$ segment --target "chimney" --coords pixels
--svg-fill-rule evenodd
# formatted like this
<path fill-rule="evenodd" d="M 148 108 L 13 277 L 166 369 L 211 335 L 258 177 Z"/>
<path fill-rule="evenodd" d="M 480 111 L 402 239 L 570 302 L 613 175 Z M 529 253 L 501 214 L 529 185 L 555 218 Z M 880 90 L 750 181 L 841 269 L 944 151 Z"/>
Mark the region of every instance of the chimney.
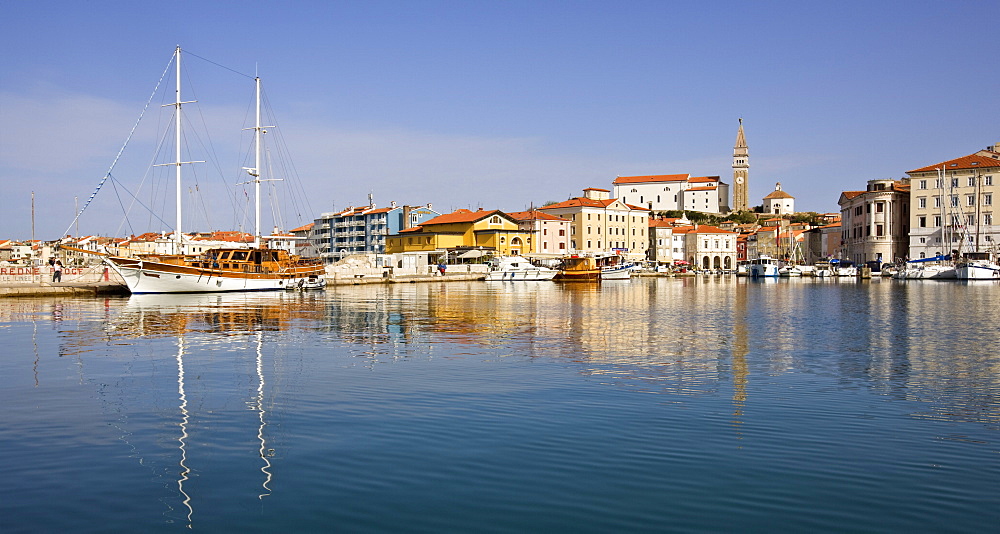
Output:
<path fill-rule="evenodd" d="M 392 208 L 396 208 L 397 206 L 396 201 L 391 201 L 390 203 L 390 207 Z"/>
<path fill-rule="evenodd" d="M 407 205 L 403 205 L 403 211 L 402 215 L 403 219 L 402 224 L 403 230 L 411 228 L 410 221 L 410 214 L 413 208 Z"/>

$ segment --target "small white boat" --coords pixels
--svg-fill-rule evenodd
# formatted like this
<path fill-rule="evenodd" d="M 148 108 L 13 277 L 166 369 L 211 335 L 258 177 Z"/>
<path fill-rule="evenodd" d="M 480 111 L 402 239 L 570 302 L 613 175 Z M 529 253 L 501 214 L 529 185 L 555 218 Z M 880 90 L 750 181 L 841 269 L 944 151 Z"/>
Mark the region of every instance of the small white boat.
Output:
<path fill-rule="evenodd" d="M 958 263 L 955 268 L 956 278 L 962 280 L 1000 280 L 1000 265 L 992 261 L 985 259 L 972 259 Z"/>
<path fill-rule="evenodd" d="M 543 281 L 552 280 L 559 272 L 559 270 L 536 266 L 523 257 L 514 256 L 499 258 L 492 269 L 486 274 L 486 281 Z"/>
<path fill-rule="evenodd" d="M 906 263 L 905 267 L 898 270 L 892 277 L 896 279 L 955 279 L 957 275 L 955 264 L 950 263 L 950 257 L 940 255 L 930 258 L 912 260 Z"/>
<path fill-rule="evenodd" d="M 762 254 L 759 258 L 752 260 L 749 264 L 749 273 L 751 278 L 779 277 L 779 269 L 777 264 L 773 258 Z"/>
<path fill-rule="evenodd" d="M 806 267 L 809 267 L 811 270 L 811 266 L 795 265 L 787 265 L 780 268 L 779 271 L 779 276 L 784 277 L 799 277 L 804 276 L 806 271 Z"/>
<path fill-rule="evenodd" d="M 633 264 L 618 264 L 602 267 L 601 270 L 601 280 L 630 280 L 634 266 Z"/>
<path fill-rule="evenodd" d="M 301 279 L 297 282 L 286 286 L 286 290 L 298 290 L 302 291 L 311 290 L 321 290 L 325 288 L 326 284 L 326 279 L 320 276 L 313 274 Z"/>
<path fill-rule="evenodd" d="M 856 266 L 853 261 L 833 259 L 829 263 L 831 272 L 831 276 L 846 277 L 856 277 L 858 272 Z"/>

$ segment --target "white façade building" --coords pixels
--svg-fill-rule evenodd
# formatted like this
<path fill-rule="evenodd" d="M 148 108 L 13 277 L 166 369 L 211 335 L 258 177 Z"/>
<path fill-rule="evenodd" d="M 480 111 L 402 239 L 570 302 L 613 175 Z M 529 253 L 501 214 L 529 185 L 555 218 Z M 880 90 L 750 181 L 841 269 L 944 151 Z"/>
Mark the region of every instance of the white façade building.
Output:
<path fill-rule="evenodd" d="M 770 193 L 763 198 L 763 213 L 779 215 L 792 215 L 795 213 L 794 208 L 794 197 L 786 192 L 782 190 L 780 182 L 775 184 L 775 190 Z"/>
<path fill-rule="evenodd" d="M 730 190 L 729 185 L 721 181 L 718 176 L 693 177 L 688 174 L 673 174 L 669 175 L 655 175 L 618 177 L 613 181 L 614 196 L 626 203 L 644 207 L 652 211 L 661 211 L 684 210 L 715 214 L 725 214 L 730 212 L 729 200 Z"/>

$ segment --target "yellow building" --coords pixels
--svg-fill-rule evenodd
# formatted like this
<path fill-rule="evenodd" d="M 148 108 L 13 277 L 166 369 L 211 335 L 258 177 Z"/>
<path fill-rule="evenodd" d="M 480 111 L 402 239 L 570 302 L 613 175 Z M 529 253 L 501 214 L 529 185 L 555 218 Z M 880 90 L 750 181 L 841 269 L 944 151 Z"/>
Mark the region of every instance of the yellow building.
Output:
<path fill-rule="evenodd" d="M 532 233 L 519 228 L 517 221 L 499 210 L 486 211 L 481 209 L 474 212 L 469 210 L 462 209 L 436 217 L 424 222 L 417 226 L 389 236 L 386 240 L 386 253 L 450 251 L 462 249 L 475 249 L 493 252 L 498 255 L 519 255 L 532 251 Z"/>

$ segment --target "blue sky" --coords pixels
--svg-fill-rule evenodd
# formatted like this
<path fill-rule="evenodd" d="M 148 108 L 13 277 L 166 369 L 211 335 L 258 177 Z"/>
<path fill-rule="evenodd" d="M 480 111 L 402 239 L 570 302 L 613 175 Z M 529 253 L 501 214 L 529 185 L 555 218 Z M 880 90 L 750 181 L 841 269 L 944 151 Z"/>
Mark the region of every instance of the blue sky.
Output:
<path fill-rule="evenodd" d="M 751 198 L 756 205 L 780 181 L 802 211 L 836 211 L 840 191 L 862 189 L 868 179 L 904 177 L 905 171 L 970 153 L 1000 140 L 996 109 L 1000 75 L 991 62 L 998 46 L 989 21 L 996 5 L 989 2 L 530 2 L 508 1 L 480 2 L 78 2 L 6 2 L 0 22 L 0 178 L 6 186 L 0 198 L 0 238 L 30 238 L 30 194 L 36 192 L 36 238 L 57 238 L 72 222 L 75 196 L 81 204 L 104 175 L 176 46 L 244 73 L 260 72 L 308 202 L 281 214 L 283 227 L 308 222 L 320 212 L 365 204 L 370 193 L 378 205 L 432 203 L 437 211 L 480 207 L 513 211 L 579 195 L 584 187 L 609 187 L 617 175 L 666 174 L 720 175 L 729 183 L 738 118 L 743 117 L 750 151 Z M 115 234 L 162 229 L 164 223 L 144 217 L 124 227 L 116 192 L 104 190 L 80 222 L 80 234 Z M 231 102 L 216 97 L 247 80 L 216 72 L 198 87 L 199 106 L 209 111 L 244 110 L 244 86 Z M 185 229 L 231 229 L 232 217 L 185 222 Z M 124 166 L 115 176 L 125 184 L 143 171 Z M 230 201 L 209 198 L 208 211 L 231 211 Z M 241 180 L 236 164 L 229 174 L 231 184 Z M 195 70 L 209 64 L 187 59 Z"/>

